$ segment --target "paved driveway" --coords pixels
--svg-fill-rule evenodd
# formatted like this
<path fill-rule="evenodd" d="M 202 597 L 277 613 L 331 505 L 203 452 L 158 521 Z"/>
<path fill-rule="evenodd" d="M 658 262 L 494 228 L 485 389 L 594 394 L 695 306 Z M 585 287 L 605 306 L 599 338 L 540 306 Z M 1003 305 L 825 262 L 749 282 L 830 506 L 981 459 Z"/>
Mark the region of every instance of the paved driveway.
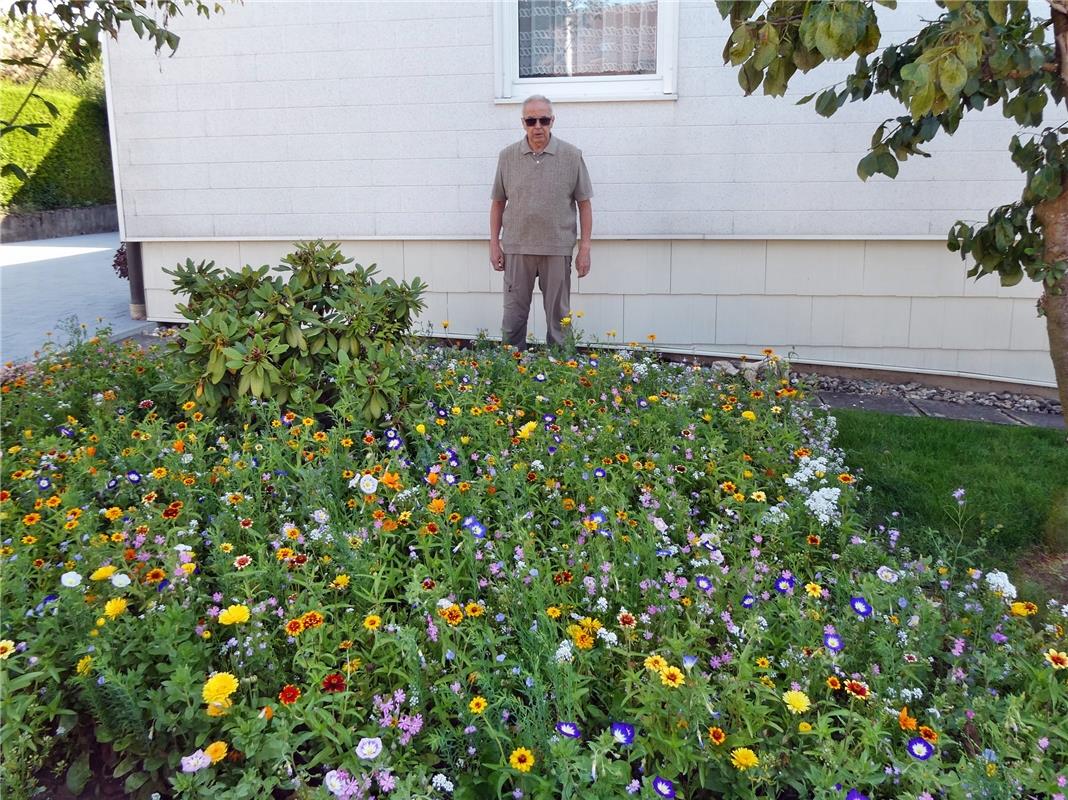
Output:
<path fill-rule="evenodd" d="M 0 245 L 0 363 L 23 360 L 32 357 L 45 341 L 49 332 L 62 343 L 64 338 L 57 325 L 61 320 L 74 316 L 92 331 L 101 324 L 110 325 L 116 335 L 142 328 L 146 323 L 129 318 L 129 284 L 115 274 L 111 265 L 114 254 L 119 245 L 119 235 L 114 232 Z"/>

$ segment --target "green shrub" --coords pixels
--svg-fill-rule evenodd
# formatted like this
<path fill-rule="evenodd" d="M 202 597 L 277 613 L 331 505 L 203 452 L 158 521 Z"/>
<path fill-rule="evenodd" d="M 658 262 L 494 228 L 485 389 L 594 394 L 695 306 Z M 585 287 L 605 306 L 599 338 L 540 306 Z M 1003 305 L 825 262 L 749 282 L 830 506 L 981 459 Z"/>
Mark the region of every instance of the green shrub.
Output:
<path fill-rule="evenodd" d="M 190 260 L 167 273 L 175 276 L 175 293 L 188 294 L 188 305 L 179 305 L 179 312 L 191 322 L 171 351 L 179 362 L 174 387 L 183 399 L 196 400 L 212 412 L 243 397 L 298 403 L 317 412 L 325 410 L 335 393 L 327 369 L 352 360 L 380 363 L 411 329 L 413 315 L 424 307 L 420 298 L 426 286 L 418 278 L 398 284 L 392 279 L 375 282 L 375 265 L 365 268 L 357 264 L 349 271 L 342 268 L 353 261 L 344 257 L 337 245 L 320 241 L 297 244 L 298 250 L 284 258 L 278 270 L 289 277 L 271 276 L 269 266 L 225 272 L 215 268 L 214 262 L 195 264 Z M 369 399 L 365 405 L 369 418 L 376 419 L 384 413 L 386 396 L 377 390 L 373 375 L 370 384 L 363 378 Z"/>
<path fill-rule="evenodd" d="M 0 161 L 17 163 L 29 176 L 25 184 L 12 174 L 0 179 L 0 207 L 17 211 L 63 208 L 113 203 L 115 199 L 106 114 L 103 104 L 64 92 L 38 89 L 36 94 L 60 111 L 53 119 L 40 99 L 31 98 L 18 122 L 42 121 L 51 124 L 34 136 L 18 130 L 0 138 Z M 10 120 L 26 96 L 30 87 L 4 83 L 0 88 L 0 118 Z"/>

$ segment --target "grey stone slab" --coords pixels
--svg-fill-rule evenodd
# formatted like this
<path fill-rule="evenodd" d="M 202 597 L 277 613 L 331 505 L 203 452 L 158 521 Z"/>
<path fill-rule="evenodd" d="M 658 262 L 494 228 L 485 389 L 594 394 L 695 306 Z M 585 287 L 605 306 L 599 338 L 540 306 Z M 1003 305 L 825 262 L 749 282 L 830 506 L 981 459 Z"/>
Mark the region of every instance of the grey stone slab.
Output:
<path fill-rule="evenodd" d="M 998 409 L 985 406 L 960 404 L 943 401 L 918 399 L 911 402 L 926 416 L 949 419 L 985 422 L 1000 424 L 1019 425 L 1019 422 Z"/>
<path fill-rule="evenodd" d="M 1063 416 L 1054 414 L 1013 410 L 1006 413 L 1023 424 L 1031 426 L 1064 430 L 1066 427 Z"/>
<path fill-rule="evenodd" d="M 890 414 L 906 416 L 919 416 L 919 412 L 906 400 L 896 396 L 888 395 L 865 395 L 848 393 L 828 392 L 819 392 L 818 395 L 823 402 L 834 409 L 854 409 L 880 412 Z"/>

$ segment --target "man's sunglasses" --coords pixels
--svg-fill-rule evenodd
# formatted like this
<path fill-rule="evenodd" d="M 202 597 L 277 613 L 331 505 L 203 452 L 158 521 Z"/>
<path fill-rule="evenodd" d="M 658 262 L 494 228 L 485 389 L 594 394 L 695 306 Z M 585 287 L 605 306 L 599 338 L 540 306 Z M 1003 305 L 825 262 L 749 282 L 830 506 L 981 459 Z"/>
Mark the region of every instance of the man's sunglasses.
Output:
<path fill-rule="evenodd" d="M 527 127 L 535 127 L 536 124 L 540 123 L 542 127 L 549 127 L 553 120 L 553 117 L 524 117 L 524 122 Z"/>

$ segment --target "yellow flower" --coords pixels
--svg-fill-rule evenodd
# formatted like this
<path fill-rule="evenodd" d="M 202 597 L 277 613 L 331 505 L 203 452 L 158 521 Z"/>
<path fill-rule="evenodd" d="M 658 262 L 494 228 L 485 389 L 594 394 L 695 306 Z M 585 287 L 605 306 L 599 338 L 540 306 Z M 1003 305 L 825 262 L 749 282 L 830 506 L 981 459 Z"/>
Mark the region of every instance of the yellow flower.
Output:
<path fill-rule="evenodd" d="M 227 698 L 219 701 L 207 704 L 206 712 L 209 717 L 216 717 L 225 716 L 232 705 L 232 701 Z"/>
<path fill-rule="evenodd" d="M 420 423 L 415 426 L 415 431 L 421 435 L 426 433 L 426 428 L 424 424 Z"/>
<path fill-rule="evenodd" d="M 127 610 L 128 604 L 127 599 L 119 597 L 108 600 L 104 608 L 105 615 L 109 618 L 113 620 L 120 616 Z"/>
<path fill-rule="evenodd" d="M 811 707 L 811 701 L 805 692 L 794 690 L 783 693 L 782 698 L 791 712 L 795 714 L 801 714 L 807 712 Z"/>
<path fill-rule="evenodd" d="M 802 720 L 798 725 L 798 731 L 801 733 L 806 733 L 811 732 L 812 728 L 811 724 Z"/>
<path fill-rule="evenodd" d="M 247 622 L 250 617 L 250 611 L 248 607 L 243 605 L 231 605 L 219 614 L 218 621 L 223 625 L 229 625 Z"/>
<path fill-rule="evenodd" d="M 731 763 L 738 770 L 742 771 L 759 765 L 759 759 L 753 750 L 744 747 L 733 750 L 731 754 Z"/>
<path fill-rule="evenodd" d="M 1044 655 L 1045 660 L 1056 670 L 1068 669 L 1068 653 L 1056 651 L 1054 648 L 1050 648 Z"/>
<path fill-rule="evenodd" d="M 805 584 L 806 593 L 811 597 L 816 598 L 820 598 L 822 593 L 822 588 L 819 584 L 812 582 Z"/>
<path fill-rule="evenodd" d="M 363 622 L 363 627 L 370 631 L 376 631 L 381 625 L 382 620 L 380 616 L 373 614 L 371 614 L 366 616 Z"/>
<path fill-rule="evenodd" d="M 668 666 L 668 662 L 661 656 L 657 655 L 651 655 L 646 657 L 643 663 L 646 669 L 655 672 L 659 672 Z"/>
<path fill-rule="evenodd" d="M 347 574 L 338 574 L 331 583 L 331 587 L 337 589 L 343 589 L 349 586 L 350 578 Z"/>
<path fill-rule="evenodd" d="M 0 660 L 6 660 L 15 650 L 15 644 L 13 640 L 5 639 L 0 641 Z"/>
<path fill-rule="evenodd" d="M 671 688 L 678 688 L 686 683 L 685 677 L 681 670 L 675 666 L 668 666 L 660 671 L 660 678 L 662 684 Z"/>
<path fill-rule="evenodd" d="M 202 699 L 209 704 L 228 701 L 230 696 L 238 689 L 239 683 L 235 676 L 228 672 L 216 672 L 211 675 L 205 683 L 202 690 Z"/>
<path fill-rule="evenodd" d="M 556 606 L 549 606 L 546 610 L 546 614 L 552 619 L 558 619 L 562 613 L 560 608 Z"/>
<path fill-rule="evenodd" d="M 212 763 L 216 763 L 222 760 L 227 755 L 228 747 L 226 743 L 222 741 L 214 741 L 204 749 L 204 754 L 210 757 Z"/>
<path fill-rule="evenodd" d="M 746 410 L 741 413 L 741 417 L 749 421 L 755 421 L 757 417 L 755 413 L 750 410 Z"/>
<path fill-rule="evenodd" d="M 91 673 L 93 658 L 90 656 L 86 655 L 77 662 L 76 669 L 76 673 L 80 676 L 85 676 Z"/>
<path fill-rule="evenodd" d="M 90 580 L 97 581 L 107 580 L 117 571 L 117 567 L 110 565 L 106 566 L 102 566 L 90 574 Z"/>
<path fill-rule="evenodd" d="M 180 565 L 181 570 L 187 575 L 191 575 L 196 570 L 197 566 L 194 562 L 188 562 Z"/>
<path fill-rule="evenodd" d="M 1037 614 L 1038 610 L 1037 605 L 1031 602 L 1013 602 L 1010 607 L 1010 613 L 1012 616 L 1025 617 Z"/>
<path fill-rule="evenodd" d="M 488 703 L 484 697 L 479 695 L 473 698 L 469 703 L 469 710 L 475 714 L 480 714 L 485 710 L 488 705 Z"/>
<path fill-rule="evenodd" d="M 513 750 L 509 758 L 509 764 L 515 769 L 524 773 L 529 772 L 536 761 L 534 754 L 529 749 L 520 747 Z"/>

